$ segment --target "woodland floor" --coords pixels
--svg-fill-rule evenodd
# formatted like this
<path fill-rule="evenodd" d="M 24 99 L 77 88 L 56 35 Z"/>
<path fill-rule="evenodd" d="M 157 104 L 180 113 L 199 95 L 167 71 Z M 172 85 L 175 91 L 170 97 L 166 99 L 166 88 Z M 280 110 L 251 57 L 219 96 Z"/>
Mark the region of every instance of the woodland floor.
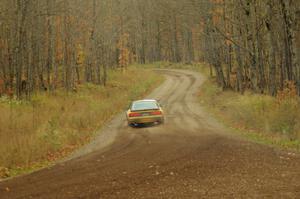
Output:
<path fill-rule="evenodd" d="M 116 117 L 95 141 L 76 153 L 72 159 L 60 163 L 53 167 L 24 176 L 0 182 L 0 198 L 117 198 L 300 198 L 300 154 L 278 149 L 248 141 L 230 132 L 206 113 L 198 102 L 196 94 L 205 79 L 197 72 L 178 70 L 158 70 L 165 75 L 167 80 L 148 97 L 159 99 L 163 105 L 166 112 L 166 121 L 164 125 L 136 128 L 127 127 L 124 113 Z M 109 145 L 110 141 L 114 140 L 113 144 Z"/>

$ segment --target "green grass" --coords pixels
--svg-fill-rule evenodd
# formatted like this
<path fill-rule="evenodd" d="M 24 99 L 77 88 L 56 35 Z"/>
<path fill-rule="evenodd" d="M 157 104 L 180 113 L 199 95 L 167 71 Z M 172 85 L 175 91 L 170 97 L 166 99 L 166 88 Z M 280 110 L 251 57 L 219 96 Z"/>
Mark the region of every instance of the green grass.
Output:
<path fill-rule="evenodd" d="M 109 71 L 109 80 L 106 87 L 89 84 L 84 84 L 79 86 L 76 93 L 70 93 L 66 94 L 64 90 L 59 90 L 52 93 L 39 93 L 34 96 L 31 101 L 17 101 L 4 98 L 0 98 L 0 110 L 1 114 L 0 121 L 0 178 L 13 176 L 28 172 L 51 165 L 54 162 L 66 156 L 88 142 L 93 139 L 97 132 L 101 127 L 118 113 L 122 111 L 127 107 L 131 100 L 142 98 L 163 81 L 163 77 L 147 69 L 130 67 L 125 73 L 117 70 L 113 71 Z"/>

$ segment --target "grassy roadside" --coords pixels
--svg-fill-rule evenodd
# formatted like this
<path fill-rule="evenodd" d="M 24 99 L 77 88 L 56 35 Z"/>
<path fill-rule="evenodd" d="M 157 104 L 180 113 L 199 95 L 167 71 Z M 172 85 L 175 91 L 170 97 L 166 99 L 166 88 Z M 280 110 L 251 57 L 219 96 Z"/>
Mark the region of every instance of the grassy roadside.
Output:
<path fill-rule="evenodd" d="M 251 140 L 260 143 L 300 151 L 300 101 L 298 96 L 294 95 L 292 89 L 286 88 L 279 96 L 274 97 L 247 92 L 242 95 L 231 90 L 223 91 L 218 87 L 215 78 L 209 76 L 209 69 L 206 67 L 200 66 L 198 70 L 207 77 L 207 79 L 201 88 L 199 94 L 199 100 L 204 107 L 226 126 L 234 131 Z"/>
<path fill-rule="evenodd" d="M 207 79 L 204 83 L 199 92 L 199 101 L 207 110 L 210 113 L 226 126 L 226 127 L 248 139 L 260 143 L 300 151 L 300 98 L 294 94 L 292 89 L 287 88 L 275 98 L 270 96 L 256 94 L 249 92 L 244 93 L 244 95 L 228 90 L 224 91 L 218 87 L 215 78 L 210 76 L 209 66 L 202 64 L 175 64 L 168 62 L 158 62 L 154 64 L 157 68 L 183 69 L 197 71 L 204 75 Z M 154 66 L 146 66 L 145 67 L 152 67 Z"/>
<path fill-rule="evenodd" d="M 100 128 L 115 115 L 121 111 L 128 105 L 131 100 L 143 97 L 156 87 L 163 81 L 163 77 L 156 74 L 150 70 L 131 67 L 125 73 L 118 71 L 109 71 L 109 84 L 105 87 L 86 84 L 79 87 L 76 93 L 70 93 L 66 95 L 63 91 L 58 91 L 54 93 L 42 93 L 35 95 L 30 102 L 26 101 L 12 101 L 4 98 L 0 98 L 0 111 L 1 115 L 0 120 L 0 178 L 4 178 L 14 176 L 51 165 L 57 160 L 66 156 L 81 146 L 89 142 Z"/>
<path fill-rule="evenodd" d="M 201 68 L 203 68 L 201 64 L 184 64 L 180 63 L 164 62 L 154 62 L 156 63 L 148 64 L 139 65 L 137 66 L 142 67 L 148 69 L 154 68 L 165 69 L 180 69 L 189 70 L 200 71 Z"/>

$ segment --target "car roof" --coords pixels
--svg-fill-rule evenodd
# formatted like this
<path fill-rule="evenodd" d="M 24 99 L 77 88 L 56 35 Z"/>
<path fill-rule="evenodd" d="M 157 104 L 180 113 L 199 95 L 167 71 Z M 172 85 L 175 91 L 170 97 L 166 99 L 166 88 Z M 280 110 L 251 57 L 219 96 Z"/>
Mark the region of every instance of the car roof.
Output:
<path fill-rule="evenodd" d="M 142 102 L 157 102 L 157 100 L 153 99 L 143 99 L 145 100 L 141 100 L 133 101 L 133 103 Z"/>

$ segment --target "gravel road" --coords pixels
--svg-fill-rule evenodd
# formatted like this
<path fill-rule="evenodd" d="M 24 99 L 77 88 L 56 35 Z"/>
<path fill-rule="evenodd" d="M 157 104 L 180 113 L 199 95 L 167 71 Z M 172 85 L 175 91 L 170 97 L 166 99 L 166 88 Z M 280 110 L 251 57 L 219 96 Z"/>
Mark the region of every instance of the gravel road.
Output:
<path fill-rule="evenodd" d="M 158 70 L 166 76 L 166 81 L 148 97 L 160 100 L 166 112 L 166 121 L 164 125 L 133 128 L 127 126 L 124 113 L 117 116 L 102 131 L 98 138 L 90 144 L 74 154 L 70 159 L 60 162 L 56 166 L 38 171 L 32 174 L 0 182 L 0 199 L 29 198 L 69 199 L 84 198 L 103 198 L 107 199 L 122 198 L 196 198 L 300 198 L 300 154 L 277 149 L 248 141 L 233 134 L 206 113 L 198 102 L 196 94 L 204 80 L 203 76 L 195 72 L 180 70 Z"/>

